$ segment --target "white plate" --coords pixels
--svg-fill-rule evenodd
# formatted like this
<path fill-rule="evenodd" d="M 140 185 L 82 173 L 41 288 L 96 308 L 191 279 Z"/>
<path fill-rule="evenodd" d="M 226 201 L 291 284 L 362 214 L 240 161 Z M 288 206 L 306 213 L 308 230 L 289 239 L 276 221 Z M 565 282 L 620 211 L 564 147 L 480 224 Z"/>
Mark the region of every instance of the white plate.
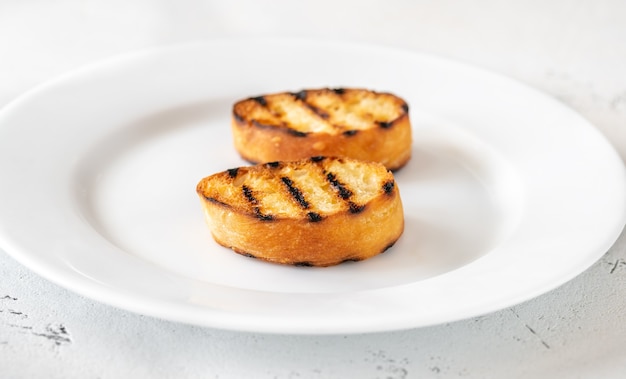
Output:
<path fill-rule="evenodd" d="M 128 310 L 172 320 L 220 328 L 266 332 L 323 334 L 382 331 L 431 325 L 482 314 L 524 301 L 558 286 L 586 269 L 610 247 L 624 226 L 626 190 L 623 165 L 610 145 L 583 119 L 554 100 L 501 76 L 427 55 L 391 49 L 340 44 L 284 41 L 223 41 L 182 46 L 130 55 L 76 71 L 27 93 L 0 112 L 0 240 L 3 248 L 21 263 L 46 278 L 90 298 Z M 397 93 L 409 102 L 414 129 L 413 159 L 396 176 L 405 207 L 406 231 L 398 243 L 386 253 L 367 261 L 326 268 L 278 266 L 239 256 L 213 242 L 203 220 L 194 185 L 205 175 L 244 164 L 232 147 L 229 126 L 230 107 L 234 100 L 263 93 L 326 86 L 364 87 Z"/>

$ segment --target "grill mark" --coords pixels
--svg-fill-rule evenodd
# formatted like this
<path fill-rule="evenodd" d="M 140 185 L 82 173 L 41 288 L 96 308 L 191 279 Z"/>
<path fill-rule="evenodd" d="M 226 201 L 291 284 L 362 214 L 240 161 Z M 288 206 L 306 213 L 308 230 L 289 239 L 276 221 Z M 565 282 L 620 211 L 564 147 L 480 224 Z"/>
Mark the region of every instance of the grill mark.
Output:
<path fill-rule="evenodd" d="M 257 119 L 252 119 L 250 122 L 255 126 L 261 128 L 275 128 L 275 126 L 270 124 L 265 124 L 256 120 Z"/>
<path fill-rule="evenodd" d="M 338 194 L 342 199 L 346 200 L 350 198 L 353 194 L 346 186 L 337 179 L 336 175 L 330 172 L 329 172 L 327 173 L 326 174 L 326 180 L 330 183 L 332 187 L 336 189 Z"/>
<path fill-rule="evenodd" d="M 242 124 L 245 122 L 244 118 L 235 111 L 233 111 L 233 116 L 237 123 Z"/>
<path fill-rule="evenodd" d="M 307 102 L 305 101 L 307 100 L 302 99 L 303 103 L 304 107 L 305 106 L 319 117 L 323 119 L 323 120 L 327 120 L 330 116 L 327 112 Z"/>
<path fill-rule="evenodd" d="M 390 180 L 383 184 L 382 188 L 384 192 L 384 193 L 388 195 L 392 193 L 395 186 L 395 184 L 393 180 Z"/>
<path fill-rule="evenodd" d="M 238 174 L 239 168 L 230 168 L 232 169 L 228 169 L 227 172 L 230 178 L 236 178 Z"/>
<path fill-rule="evenodd" d="M 285 129 L 287 133 L 292 135 L 296 137 L 306 137 L 308 134 L 308 132 L 304 132 L 295 130 L 290 128 L 287 128 Z"/>
<path fill-rule="evenodd" d="M 282 130 L 287 133 L 296 137 L 307 137 L 309 133 L 310 132 L 305 132 L 292 129 L 289 127 L 283 124 L 281 129 L 279 130 Z M 276 129 L 279 125 L 265 124 L 255 119 L 253 119 L 249 122 L 256 127 L 266 129 Z"/>
<path fill-rule="evenodd" d="M 274 216 L 267 214 L 262 213 L 261 209 L 258 205 L 259 203 L 253 194 L 252 190 L 248 186 L 244 185 L 242 187 L 242 192 L 247 201 L 253 206 L 253 210 L 255 217 L 262 221 L 270 221 L 274 220 Z"/>
<path fill-rule="evenodd" d="M 251 204 L 254 205 L 258 204 L 258 201 L 254 196 L 251 189 L 248 186 L 244 185 L 242 187 L 242 192 L 247 201 Z"/>
<path fill-rule="evenodd" d="M 257 206 L 253 208 L 255 215 L 259 220 L 264 221 L 270 221 L 274 220 L 274 216 L 266 214 L 264 214 L 260 211 L 260 207 Z"/>
<path fill-rule="evenodd" d="M 303 267 L 313 267 L 313 264 L 311 262 L 305 261 L 301 261 L 303 262 L 296 262 L 295 261 L 294 266 Z"/>
<path fill-rule="evenodd" d="M 389 243 L 383 250 L 382 250 L 380 254 L 384 253 L 393 247 L 396 241 Z"/>
<path fill-rule="evenodd" d="M 393 124 L 393 122 L 377 121 L 377 123 L 381 128 L 385 129 L 389 129 Z"/>
<path fill-rule="evenodd" d="M 323 217 L 319 214 L 315 212 L 310 212 L 306 214 L 308 215 L 309 221 L 313 222 L 317 222 L 322 221 Z"/>
<path fill-rule="evenodd" d="M 297 99 L 302 101 L 306 101 L 305 100 L 307 96 L 307 91 L 305 90 L 303 90 L 296 93 L 292 93 L 292 97 L 293 96 Z"/>
<path fill-rule="evenodd" d="M 281 177 L 281 181 L 286 185 L 288 190 L 291 195 L 298 203 L 303 209 L 308 209 L 309 207 L 309 203 L 307 202 L 299 188 L 296 187 L 291 179 L 287 177 Z"/>
<path fill-rule="evenodd" d="M 350 201 L 349 204 L 349 209 L 350 213 L 355 214 L 361 213 L 366 207 L 365 205 L 360 205 Z"/>
<path fill-rule="evenodd" d="M 230 208 L 233 207 L 229 204 L 223 202 L 213 197 L 204 196 L 203 194 L 203 196 L 207 201 L 226 207 Z"/>
<path fill-rule="evenodd" d="M 256 102 L 262 106 L 266 107 L 267 105 L 267 101 L 265 97 L 263 96 L 256 96 L 258 97 L 253 97 L 250 99 Z"/>

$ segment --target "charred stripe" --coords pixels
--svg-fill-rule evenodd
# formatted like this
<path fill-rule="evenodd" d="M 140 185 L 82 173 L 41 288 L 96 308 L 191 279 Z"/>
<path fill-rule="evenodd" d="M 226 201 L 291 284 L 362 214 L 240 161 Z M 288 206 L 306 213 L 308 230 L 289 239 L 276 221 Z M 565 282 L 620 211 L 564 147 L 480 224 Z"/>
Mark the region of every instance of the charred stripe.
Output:
<path fill-rule="evenodd" d="M 296 262 L 295 261 L 294 266 L 305 267 L 313 267 L 313 264 L 311 262 L 305 261 L 301 261 L 303 262 Z"/>
<path fill-rule="evenodd" d="M 395 186 L 395 184 L 393 180 L 391 180 L 386 182 L 385 182 L 382 187 L 382 188 L 385 193 L 386 194 L 390 194 L 392 193 Z"/>
<path fill-rule="evenodd" d="M 213 203 L 230 208 L 231 206 L 232 205 L 223 202 L 213 197 L 205 196 L 203 196 L 205 200 L 209 201 L 209 202 Z"/>
<path fill-rule="evenodd" d="M 355 214 L 361 213 L 365 208 L 367 206 L 363 205 L 360 205 L 350 201 L 349 204 L 349 209 L 350 213 Z"/>
<path fill-rule="evenodd" d="M 258 201 L 254 196 L 252 191 L 248 186 L 244 185 L 242 187 L 242 192 L 244 196 L 249 203 L 254 205 L 258 204 Z"/>
<path fill-rule="evenodd" d="M 315 212 L 311 212 L 307 213 L 309 220 L 309 221 L 314 222 L 318 222 L 323 220 L 321 219 L 323 219 L 321 215 Z"/>
<path fill-rule="evenodd" d="M 326 120 L 331 116 L 327 112 L 303 100 L 303 104 L 314 113 L 319 117 L 325 120 Z"/>
<path fill-rule="evenodd" d="M 233 116 L 237 123 L 242 124 L 245 122 L 244 118 L 235 111 L 233 111 Z"/>
<path fill-rule="evenodd" d="M 252 119 L 250 122 L 255 126 L 261 128 L 275 128 L 275 126 L 270 124 L 265 124 L 256 120 L 257 119 Z"/>
<path fill-rule="evenodd" d="M 393 122 L 379 121 L 377 123 L 381 128 L 385 129 L 389 129 L 393 124 Z"/>
<path fill-rule="evenodd" d="M 307 91 L 305 90 L 303 90 L 296 93 L 292 93 L 292 97 L 293 96 L 297 99 L 303 101 L 305 100 L 307 96 Z"/>
<path fill-rule="evenodd" d="M 392 242 L 384 248 L 381 252 L 381 254 L 387 251 L 393 247 L 396 241 Z"/>
<path fill-rule="evenodd" d="M 239 169 L 240 168 L 231 168 L 226 171 L 231 179 L 237 177 Z"/>
<path fill-rule="evenodd" d="M 304 132 L 295 130 L 287 127 L 286 132 L 294 136 L 299 137 L 306 137 L 308 134 L 308 132 Z"/>
<path fill-rule="evenodd" d="M 267 106 L 267 101 L 264 96 L 257 96 L 250 99 L 256 102 L 262 106 Z"/>
<path fill-rule="evenodd" d="M 309 204 L 302 193 L 299 188 L 298 189 L 290 178 L 285 176 L 286 177 L 281 177 L 281 181 L 285 184 L 288 190 L 291 195 L 298 203 L 303 209 L 309 209 Z"/>
<path fill-rule="evenodd" d="M 262 221 L 270 221 L 274 220 L 274 216 L 266 214 L 263 214 L 258 206 L 255 206 L 253 209 L 256 217 Z"/>
<path fill-rule="evenodd" d="M 346 186 L 337 179 L 336 175 L 330 172 L 326 173 L 326 179 L 337 192 L 340 197 L 345 200 L 350 198 L 353 194 Z"/>
<path fill-rule="evenodd" d="M 362 258 L 356 257 L 352 258 L 348 258 L 344 259 L 339 263 L 355 262 L 358 262 L 362 260 Z"/>

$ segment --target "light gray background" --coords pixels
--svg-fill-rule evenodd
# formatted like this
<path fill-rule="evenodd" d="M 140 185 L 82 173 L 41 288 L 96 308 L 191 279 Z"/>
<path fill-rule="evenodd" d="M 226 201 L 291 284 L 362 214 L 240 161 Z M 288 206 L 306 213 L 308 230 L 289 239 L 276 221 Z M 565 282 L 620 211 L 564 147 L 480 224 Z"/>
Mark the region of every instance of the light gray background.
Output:
<path fill-rule="evenodd" d="M 71 293 L 35 275 L 0 250 L 0 378 L 482 378 L 623 378 L 626 372 L 626 232 L 615 244 L 594 266 L 564 286 L 524 304 L 473 319 L 432 327 L 392 333 L 342 336 L 288 336 L 230 332 L 168 322 L 115 309 Z M 32 87 L 59 74 L 114 55 L 150 47 L 223 37 L 282 36 L 364 42 L 407 48 L 440 55 L 481 66 L 518 79 L 556 97 L 589 119 L 626 158 L 626 2 L 617 0 L 585 1 L 504 1 L 486 0 L 464 1 L 262 1 L 70 0 L 48 1 L 0 0 L 0 107 Z"/>

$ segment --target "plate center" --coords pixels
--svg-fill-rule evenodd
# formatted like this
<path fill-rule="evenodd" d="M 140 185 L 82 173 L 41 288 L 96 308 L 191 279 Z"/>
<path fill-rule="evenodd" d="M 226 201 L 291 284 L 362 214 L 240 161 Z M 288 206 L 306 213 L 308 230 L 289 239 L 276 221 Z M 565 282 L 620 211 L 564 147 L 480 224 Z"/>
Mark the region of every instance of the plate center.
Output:
<path fill-rule="evenodd" d="M 521 205 L 517 176 L 501 157 L 460 128 L 413 110 L 411 116 L 414 127 L 413 155 L 409 164 L 395 174 L 405 210 L 405 232 L 396 245 L 385 253 L 366 261 L 325 268 L 313 268 L 281 266 L 240 256 L 216 244 L 204 222 L 195 186 L 202 177 L 230 168 L 247 164 L 234 152 L 229 125 L 230 98 L 191 105 L 161 112 L 116 128 L 110 135 L 98 141 L 83 160 L 76 182 L 88 193 L 80 205 L 85 216 L 99 233 L 121 249 L 169 271 L 198 280 L 231 287 L 276 292 L 316 293 L 367 290 L 411 283 L 440 275 L 466 265 L 487 254 L 515 228 Z"/>

